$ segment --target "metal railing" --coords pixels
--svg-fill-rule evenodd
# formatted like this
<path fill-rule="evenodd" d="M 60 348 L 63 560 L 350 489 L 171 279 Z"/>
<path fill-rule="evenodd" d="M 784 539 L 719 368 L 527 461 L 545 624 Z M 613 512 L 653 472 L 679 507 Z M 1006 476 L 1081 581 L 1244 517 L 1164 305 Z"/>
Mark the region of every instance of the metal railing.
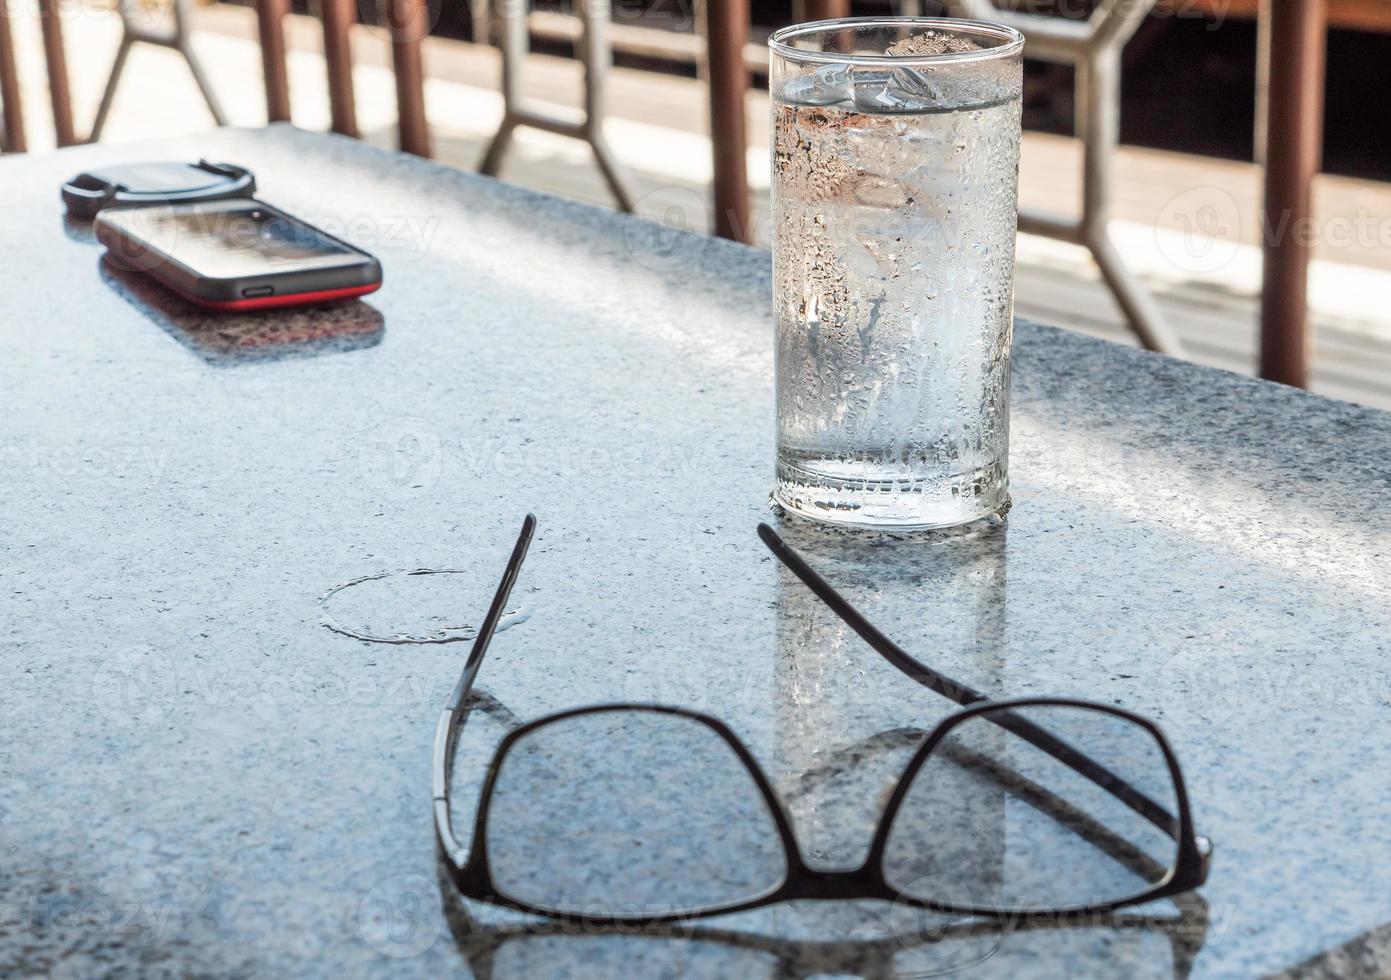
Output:
<path fill-rule="evenodd" d="M 24 152 L 27 148 L 17 62 L 10 15 L 7 0 L 0 0 L 0 152 Z"/>
<path fill-rule="evenodd" d="M 388 0 L 384 11 L 391 48 L 397 95 L 399 146 L 404 151 L 423 156 L 430 156 L 430 136 L 425 110 L 421 44 L 430 29 L 427 0 Z M 323 41 L 332 130 L 350 136 L 359 136 L 352 76 L 354 66 L 348 37 L 358 14 L 355 0 L 322 0 Z M 88 141 L 79 137 L 74 123 L 60 0 L 37 0 L 56 143 L 61 147 Z M 264 77 L 267 114 L 269 121 L 288 121 L 291 117 L 284 23 L 289 0 L 254 0 Z M 150 43 L 174 48 L 184 55 L 217 121 L 222 124 L 221 110 L 188 45 L 187 0 L 175 0 L 175 31 L 168 36 L 137 28 L 122 6 L 123 35 L 90 138 L 100 137 L 128 50 L 134 43 Z M 0 113 L 2 117 L 0 150 L 22 152 L 27 149 L 20 87 L 12 31 L 12 15 L 6 0 L 0 0 Z"/>
<path fill-rule="evenodd" d="M 398 109 L 398 138 L 401 151 L 428 157 L 432 151 L 424 98 L 424 75 L 421 46 L 430 29 L 426 0 L 388 0 L 385 6 L 386 25 L 390 40 Z M 356 112 L 350 32 L 357 19 L 355 0 L 321 0 L 323 43 L 332 131 L 354 137 L 359 136 Z M 262 58 L 268 118 L 272 121 L 288 121 L 291 117 L 283 19 L 288 11 L 288 0 L 254 0 Z"/>

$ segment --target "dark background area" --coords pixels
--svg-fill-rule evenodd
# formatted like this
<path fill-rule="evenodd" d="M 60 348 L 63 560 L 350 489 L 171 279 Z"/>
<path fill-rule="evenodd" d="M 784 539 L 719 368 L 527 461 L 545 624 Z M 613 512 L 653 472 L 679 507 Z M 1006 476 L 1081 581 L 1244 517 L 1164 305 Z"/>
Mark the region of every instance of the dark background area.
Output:
<path fill-rule="evenodd" d="M 1123 80 L 1122 139 L 1127 143 L 1242 160 L 1253 159 L 1256 65 L 1256 25 L 1250 21 L 1229 20 L 1217 31 L 1201 19 L 1150 19 L 1127 48 Z M 1329 32 L 1324 169 L 1332 173 L 1391 181 L 1391 35 L 1334 30 Z M 1027 126 L 1051 130 L 1046 119 L 1026 119 Z"/>

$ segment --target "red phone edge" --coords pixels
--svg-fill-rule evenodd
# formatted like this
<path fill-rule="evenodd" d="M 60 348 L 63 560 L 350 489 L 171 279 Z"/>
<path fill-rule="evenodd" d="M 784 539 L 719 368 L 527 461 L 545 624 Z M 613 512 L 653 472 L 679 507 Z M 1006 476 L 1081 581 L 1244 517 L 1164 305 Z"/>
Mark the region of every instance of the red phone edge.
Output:
<path fill-rule="evenodd" d="M 305 305 L 363 296 L 378 290 L 382 284 L 380 280 L 374 283 L 322 290 L 230 300 L 207 300 L 178 291 L 184 298 L 200 307 L 217 311 L 230 312 Z"/>

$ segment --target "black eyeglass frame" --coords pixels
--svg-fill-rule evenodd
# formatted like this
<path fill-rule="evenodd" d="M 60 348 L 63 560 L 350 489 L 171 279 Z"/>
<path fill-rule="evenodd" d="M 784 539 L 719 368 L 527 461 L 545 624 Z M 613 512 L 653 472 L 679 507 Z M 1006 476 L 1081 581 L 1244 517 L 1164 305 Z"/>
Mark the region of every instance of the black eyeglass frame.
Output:
<path fill-rule="evenodd" d="M 645 703 L 609 703 L 570 709 L 546 715 L 510 731 L 499 744 L 488 767 L 474 821 L 471 849 L 462 847 L 453 833 L 449 785 L 458 739 L 467 718 L 469 694 L 526 555 L 537 523 L 529 513 L 456 687 L 436 726 L 432 785 L 436 838 L 451 880 L 463 896 L 530 914 L 600 926 L 648 925 L 731 914 L 792 900 L 885 900 L 941 913 L 998 919 L 1022 915 L 1095 916 L 1189 891 L 1206 882 L 1212 855 L 1211 843 L 1196 834 L 1182 772 L 1168 739 L 1153 721 L 1127 710 L 1096 702 L 1067 698 L 990 699 L 933 671 L 884 637 L 766 524 L 759 525 L 759 537 L 801 580 L 886 659 L 916 681 L 966 707 L 941 721 L 925 738 L 898 779 L 878 821 L 867 856 L 859 868 L 832 871 L 813 868 L 804 862 L 788 812 L 751 752 L 727 725 L 712 716 L 687 708 Z M 760 895 L 724 904 L 636 915 L 545 907 L 509 895 L 494 882 L 486 847 L 490 803 L 506 756 L 523 737 L 545 726 L 577 717 L 614 712 L 644 712 L 684 718 L 708 727 L 729 746 L 754 781 L 768 809 L 782 845 L 786 867 L 780 884 Z M 893 822 L 918 771 L 950 731 L 973 718 L 995 714 L 1006 717 L 987 719 L 1021 735 L 1118 797 L 1176 841 L 1178 856 L 1164 878 L 1134 895 L 1102 903 L 1056 908 L 961 906 L 904 893 L 887 882 L 881 865 Z M 1177 815 L 1173 815 L 1097 763 L 1013 712 L 1039 707 L 1071 707 L 1109 715 L 1138 725 L 1158 743 L 1173 783 Z"/>

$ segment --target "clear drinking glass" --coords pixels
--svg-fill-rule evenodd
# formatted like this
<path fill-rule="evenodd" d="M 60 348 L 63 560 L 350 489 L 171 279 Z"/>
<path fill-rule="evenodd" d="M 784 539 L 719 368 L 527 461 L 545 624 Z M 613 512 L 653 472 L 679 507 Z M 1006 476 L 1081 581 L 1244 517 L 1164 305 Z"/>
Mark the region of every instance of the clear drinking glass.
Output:
<path fill-rule="evenodd" d="M 792 512 L 835 524 L 906 528 L 949 527 L 1004 511 L 1008 505 L 1008 405 L 1021 108 L 1023 36 L 1010 28 L 976 21 L 902 17 L 849 19 L 796 25 L 771 37 L 773 247 L 778 439 L 776 501 Z"/>

